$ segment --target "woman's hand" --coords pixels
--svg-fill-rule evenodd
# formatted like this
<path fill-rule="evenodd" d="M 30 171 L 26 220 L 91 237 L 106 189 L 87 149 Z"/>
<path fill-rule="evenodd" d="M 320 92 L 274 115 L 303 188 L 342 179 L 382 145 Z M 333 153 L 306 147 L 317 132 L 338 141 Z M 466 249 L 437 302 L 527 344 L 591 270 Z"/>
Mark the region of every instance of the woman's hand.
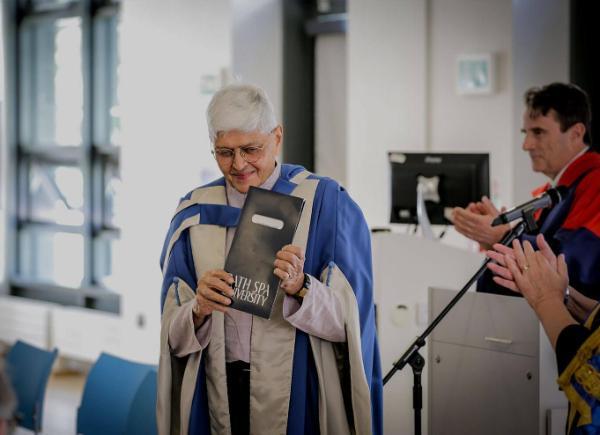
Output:
<path fill-rule="evenodd" d="M 304 282 L 304 273 L 303 269 L 305 257 L 300 247 L 292 245 L 285 245 L 276 255 L 274 274 L 281 279 L 280 287 L 289 295 L 294 295 L 301 290 Z"/>
<path fill-rule="evenodd" d="M 567 326 L 577 323 L 563 303 L 564 295 L 569 283 L 567 265 L 563 254 L 556 257 L 544 239 L 542 235 L 538 235 L 536 241 L 540 250 L 535 252 L 530 242 L 526 241 L 522 244 L 517 240 L 513 241 L 512 248 L 494 244 L 495 251 L 488 251 L 488 256 L 495 260 L 497 264 L 489 263 L 488 268 L 498 275 L 492 279 L 497 283 L 523 295 L 540 320 L 554 349 L 560 334 Z"/>
<path fill-rule="evenodd" d="M 487 267 L 497 275 L 493 278 L 495 282 L 514 291 L 522 294 L 536 311 L 542 303 L 549 300 L 558 301 L 562 303 L 565 291 L 568 285 L 568 275 L 566 262 L 563 254 L 556 257 L 541 234 L 536 240 L 541 250 L 535 251 L 529 242 L 525 241 L 523 245 L 517 240 L 513 241 L 513 249 L 500 245 L 494 245 L 495 251 L 489 251 L 488 256 L 495 260 L 497 264 L 490 263 Z"/>
<path fill-rule="evenodd" d="M 227 312 L 228 306 L 232 303 L 230 298 L 234 294 L 232 286 L 234 282 L 233 275 L 222 270 L 216 269 L 207 271 L 201 276 L 197 286 L 196 297 L 196 304 L 193 310 L 194 315 L 199 324 L 202 322 L 206 316 L 210 314 L 214 311 Z"/>
<path fill-rule="evenodd" d="M 486 254 L 488 257 L 495 261 L 495 263 L 489 263 L 488 267 L 494 274 L 503 279 L 494 280 L 499 284 L 514 291 L 518 291 L 517 287 L 514 281 L 512 274 L 506 265 L 505 256 L 515 258 L 515 256 L 513 248 L 497 243 L 493 245 L 494 250 L 488 250 Z M 557 268 L 557 258 L 556 256 L 546 241 L 543 235 L 539 234 L 536 238 L 536 242 L 539 250 L 548 261 L 553 268 Z"/>

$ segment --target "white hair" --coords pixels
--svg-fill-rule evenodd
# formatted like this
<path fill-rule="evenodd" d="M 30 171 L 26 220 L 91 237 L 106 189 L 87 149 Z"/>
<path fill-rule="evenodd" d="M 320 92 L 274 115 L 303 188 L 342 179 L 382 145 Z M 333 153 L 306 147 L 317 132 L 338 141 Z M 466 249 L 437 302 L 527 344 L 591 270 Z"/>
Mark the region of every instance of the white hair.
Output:
<path fill-rule="evenodd" d="M 257 86 L 246 84 L 233 84 L 220 89 L 212 98 L 208 106 L 206 115 L 210 139 L 213 145 L 219 133 L 235 130 L 246 132 L 258 131 L 264 133 L 270 133 L 278 124 L 271 101 L 264 90 Z"/>
<path fill-rule="evenodd" d="M 4 365 L 2 360 L 0 358 L 0 419 L 9 420 L 13 418 L 16 406 L 16 398 L 9 380 L 7 375 L 4 370 Z"/>

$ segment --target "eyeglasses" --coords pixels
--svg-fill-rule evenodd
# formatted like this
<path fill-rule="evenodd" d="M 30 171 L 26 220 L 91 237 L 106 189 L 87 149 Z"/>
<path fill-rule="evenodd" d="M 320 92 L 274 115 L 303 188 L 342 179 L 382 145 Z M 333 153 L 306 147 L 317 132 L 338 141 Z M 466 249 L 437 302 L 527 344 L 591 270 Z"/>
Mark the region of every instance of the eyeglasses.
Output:
<path fill-rule="evenodd" d="M 233 149 L 224 147 L 220 147 L 212 149 L 212 153 L 216 160 L 222 163 L 231 163 L 234 158 L 236 150 L 240 150 L 240 155 L 246 162 L 250 163 L 254 163 L 262 157 L 264 150 L 264 145 L 259 146 L 253 145 L 249 145 Z"/>

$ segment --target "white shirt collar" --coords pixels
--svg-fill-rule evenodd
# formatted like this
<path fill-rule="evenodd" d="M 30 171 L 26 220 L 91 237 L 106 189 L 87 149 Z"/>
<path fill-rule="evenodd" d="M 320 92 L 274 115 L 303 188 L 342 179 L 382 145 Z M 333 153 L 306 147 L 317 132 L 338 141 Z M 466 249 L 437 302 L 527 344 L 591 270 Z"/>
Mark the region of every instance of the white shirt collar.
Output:
<path fill-rule="evenodd" d="M 590 146 L 586 146 L 567 163 L 559 172 L 554 179 L 551 180 L 551 183 L 552 187 L 556 187 L 557 184 L 560 179 L 569 166 L 576 160 L 586 152 L 588 151 L 589 147 Z"/>

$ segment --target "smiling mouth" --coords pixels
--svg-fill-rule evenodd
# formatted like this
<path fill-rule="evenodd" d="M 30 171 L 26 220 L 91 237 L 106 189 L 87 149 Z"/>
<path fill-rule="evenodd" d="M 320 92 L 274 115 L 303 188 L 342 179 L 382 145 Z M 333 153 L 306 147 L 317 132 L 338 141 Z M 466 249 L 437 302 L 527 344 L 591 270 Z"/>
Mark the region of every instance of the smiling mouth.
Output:
<path fill-rule="evenodd" d="M 253 174 L 253 172 L 248 172 L 250 173 L 239 173 L 231 174 L 234 178 L 242 180 L 247 178 Z"/>

